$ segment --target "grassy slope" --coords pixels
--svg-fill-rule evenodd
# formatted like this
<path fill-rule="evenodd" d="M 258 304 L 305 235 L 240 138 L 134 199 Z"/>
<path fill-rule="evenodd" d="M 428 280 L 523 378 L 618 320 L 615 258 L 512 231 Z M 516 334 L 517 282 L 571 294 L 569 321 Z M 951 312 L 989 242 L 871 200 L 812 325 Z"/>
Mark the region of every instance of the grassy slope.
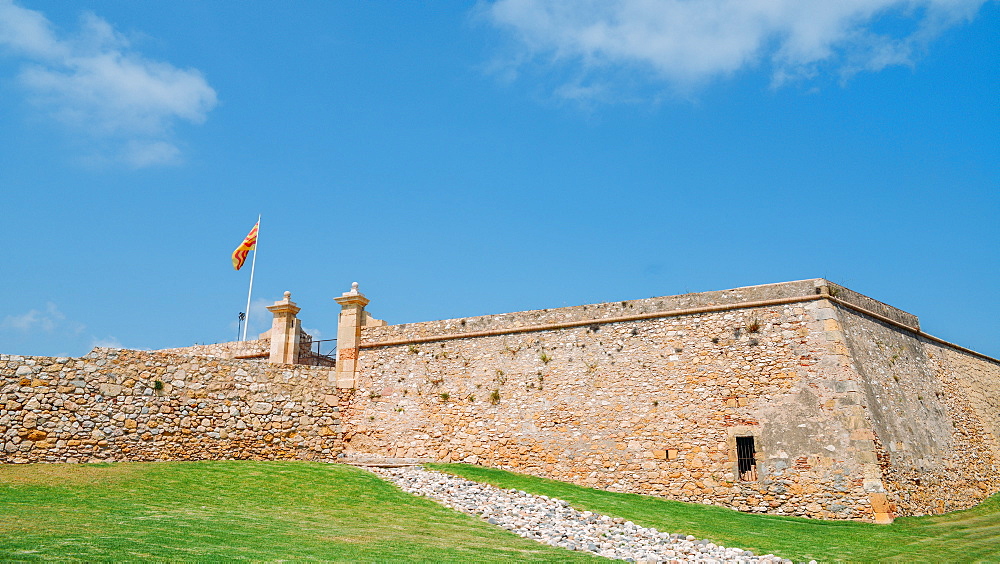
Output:
<path fill-rule="evenodd" d="M 365 561 L 526 561 L 594 561 L 589 556 L 555 549 L 521 538 L 466 515 L 448 510 L 426 499 L 410 496 L 367 472 L 345 466 L 314 463 L 229 461 L 225 462 L 69 465 L 65 464 L 0 465 L 0 560 L 29 559 L 136 560 L 309 559 Z"/>
<path fill-rule="evenodd" d="M 676 502 L 653 497 L 607 492 L 498 470 L 459 464 L 439 464 L 428 467 L 505 488 L 513 488 L 569 501 L 574 507 L 628 519 L 638 524 L 663 531 L 690 534 L 724 545 L 745 548 L 760 554 L 772 553 L 798 561 L 814 559 L 822 561 L 846 560 L 851 561 L 1000 561 L 1000 493 L 975 508 L 938 516 L 902 518 L 887 526 L 862 523 L 821 521 L 797 518 L 746 514 L 718 507 Z"/>

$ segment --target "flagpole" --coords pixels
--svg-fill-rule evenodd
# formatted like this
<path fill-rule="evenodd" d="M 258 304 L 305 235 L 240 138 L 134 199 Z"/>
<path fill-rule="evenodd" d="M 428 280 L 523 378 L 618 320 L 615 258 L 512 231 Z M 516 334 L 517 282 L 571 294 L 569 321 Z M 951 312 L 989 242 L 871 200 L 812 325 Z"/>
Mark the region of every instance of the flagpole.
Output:
<path fill-rule="evenodd" d="M 255 264 L 257 244 L 259 241 L 259 225 L 261 217 L 259 213 L 257 225 L 257 237 L 254 246 L 249 287 L 247 303 L 246 309 L 247 319 L 243 329 L 242 341 L 246 341 L 247 330 L 250 322 L 250 307 L 254 275 Z"/>

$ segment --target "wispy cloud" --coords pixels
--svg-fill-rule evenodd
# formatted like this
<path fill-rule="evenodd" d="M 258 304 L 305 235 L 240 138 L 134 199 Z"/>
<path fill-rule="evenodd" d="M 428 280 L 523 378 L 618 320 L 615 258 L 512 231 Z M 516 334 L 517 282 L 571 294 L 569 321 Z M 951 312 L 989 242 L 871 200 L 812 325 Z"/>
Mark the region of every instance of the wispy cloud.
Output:
<path fill-rule="evenodd" d="M 180 120 L 201 124 L 217 101 L 216 93 L 198 70 L 177 68 L 168 63 L 147 59 L 133 49 L 127 39 L 104 20 L 90 13 L 82 15 L 79 31 L 75 34 L 60 37 L 43 13 L 18 6 L 11 0 L 0 0 L 0 53 L 23 61 L 18 78 L 31 103 L 71 129 L 112 148 L 110 157 L 133 167 L 169 164 L 179 161 L 180 151 L 172 140 L 173 126 Z"/>
<path fill-rule="evenodd" d="M 94 337 L 91 341 L 91 348 L 96 347 L 120 349 L 124 347 L 120 341 L 113 336 L 109 336 L 104 338 L 98 338 Z"/>
<path fill-rule="evenodd" d="M 863 71 L 877 71 L 892 65 L 911 65 L 932 40 L 949 28 L 972 19 L 986 0 L 580 0 L 571 3 L 556 0 L 500 0 L 482 7 L 488 21 L 513 35 L 516 50 L 504 59 L 511 74 L 539 61 L 565 83 L 557 88 L 557 94 L 573 98 L 590 95 L 607 97 L 622 90 L 611 85 L 632 82 L 653 83 L 683 92 L 752 67 L 763 66 L 770 72 L 774 86 L 828 72 L 842 79 Z"/>
<path fill-rule="evenodd" d="M 47 332 L 53 331 L 59 323 L 63 321 L 65 317 L 53 303 L 48 303 L 45 310 L 32 309 L 23 314 L 6 316 L 0 323 L 0 328 L 16 330 L 26 332 L 39 330 Z"/>

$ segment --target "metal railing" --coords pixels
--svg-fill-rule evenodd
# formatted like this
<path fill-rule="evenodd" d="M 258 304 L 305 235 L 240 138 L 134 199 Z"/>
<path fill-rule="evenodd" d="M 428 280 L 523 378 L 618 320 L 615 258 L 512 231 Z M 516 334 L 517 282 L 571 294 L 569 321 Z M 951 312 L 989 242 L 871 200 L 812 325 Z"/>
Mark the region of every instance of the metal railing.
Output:
<path fill-rule="evenodd" d="M 300 358 L 300 363 L 305 364 L 311 364 L 323 366 L 334 366 L 336 361 L 336 343 L 337 339 L 328 339 L 324 340 L 315 340 L 311 341 L 308 353 L 308 359 Z M 307 363 L 302 361 L 308 360 Z"/>

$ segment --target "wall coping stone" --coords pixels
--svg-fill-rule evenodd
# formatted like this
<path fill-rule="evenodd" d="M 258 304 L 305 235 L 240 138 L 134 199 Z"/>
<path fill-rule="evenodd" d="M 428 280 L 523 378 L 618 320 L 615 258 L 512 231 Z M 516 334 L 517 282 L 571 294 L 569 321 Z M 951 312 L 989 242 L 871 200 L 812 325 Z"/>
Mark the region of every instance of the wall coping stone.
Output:
<path fill-rule="evenodd" d="M 1000 360 L 922 332 L 917 316 L 821 278 L 744 287 L 727 290 L 548 309 L 476 317 L 362 328 L 362 340 L 358 347 L 364 349 L 460 339 L 544 331 L 586 326 L 594 324 L 604 324 L 799 303 L 825 299 L 932 341 L 992 362 L 1000 364 Z M 633 313 L 620 315 L 629 310 L 639 310 Z M 761 296 L 765 299 L 748 299 Z"/>

